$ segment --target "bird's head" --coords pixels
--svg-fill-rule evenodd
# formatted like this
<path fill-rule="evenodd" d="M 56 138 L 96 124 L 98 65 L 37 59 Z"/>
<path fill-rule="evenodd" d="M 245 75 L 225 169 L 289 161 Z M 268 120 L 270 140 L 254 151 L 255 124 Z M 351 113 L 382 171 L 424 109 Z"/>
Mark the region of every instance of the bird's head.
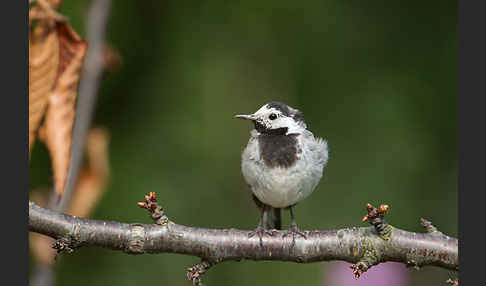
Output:
<path fill-rule="evenodd" d="M 254 122 L 255 128 L 258 132 L 265 134 L 283 134 L 300 133 L 301 131 L 306 129 L 306 125 L 303 116 L 301 112 L 281 102 L 270 102 L 261 107 L 259 110 L 252 114 L 246 115 L 237 115 L 234 117 L 238 118 L 250 120 Z"/>

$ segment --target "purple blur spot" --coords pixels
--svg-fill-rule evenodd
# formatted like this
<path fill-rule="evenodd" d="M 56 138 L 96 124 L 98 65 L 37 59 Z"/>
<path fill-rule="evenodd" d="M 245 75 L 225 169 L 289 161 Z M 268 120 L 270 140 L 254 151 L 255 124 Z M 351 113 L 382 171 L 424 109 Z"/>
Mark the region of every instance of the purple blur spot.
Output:
<path fill-rule="evenodd" d="M 323 286 L 346 286 L 351 285 L 358 286 L 410 286 L 410 281 L 408 271 L 404 264 L 392 262 L 381 263 L 374 266 L 364 273 L 361 276 L 358 280 L 354 279 L 352 271 L 349 267 L 352 263 L 342 262 L 330 262 L 325 264 L 324 265 L 324 269 Z"/>

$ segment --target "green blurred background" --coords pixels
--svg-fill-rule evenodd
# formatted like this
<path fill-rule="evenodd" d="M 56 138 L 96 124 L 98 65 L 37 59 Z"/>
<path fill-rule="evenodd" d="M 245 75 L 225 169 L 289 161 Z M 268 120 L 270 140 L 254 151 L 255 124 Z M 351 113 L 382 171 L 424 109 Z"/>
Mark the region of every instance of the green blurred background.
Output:
<path fill-rule="evenodd" d="M 250 124 L 233 118 L 234 114 L 254 112 L 267 101 L 278 100 L 302 110 L 310 130 L 329 141 L 330 157 L 323 179 L 314 193 L 295 208 L 297 221 L 302 229 L 330 229 L 366 225 L 361 223 L 367 202 L 377 205 L 383 202 L 392 206 L 388 221 L 398 228 L 422 232 L 419 217 L 430 219 L 443 233 L 457 237 L 457 143 L 456 139 L 457 49 L 457 1 L 351 1 L 347 0 L 295 1 L 248 1 L 113 1 L 108 28 L 108 41 L 119 50 L 123 60 L 122 69 L 105 75 L 100 91 L 94 123 L 106 127 L 110 133 L 111 178 L 109 188 L 93 214 L 96 219 L 151 223 L 146 213 L 135 206 L 147 192 L 156 191 L 170 219 L 180 224 L 212 228 L 230 228 L 253 229 L 257 223 L 258 213 L 240 171 L 240 155 L 249 138 Z M 63 255 L 57 266 L 57 285 L 119 285 L 190 285 L 185 276 L 185 269 L 200 260 L 194 257 L 170 254 L 133 256 L 97 248 L 83 248 L 70 255 Z M 244 261 L 223 263 L 211 269 L 204 277 L 206 285 L 322 285 L 326 262 L 303 265 L 293 263 Z M 46 186 L 53 181 L 47 151 L 38 143 L 31 157 L 31 189 Z M 90 1 L 66 1 L 61 9 L 81 36 L 85 33 L 85 17 Z M 430 266 L 419 271 L 409 269 L 412 285 L 442 285 L 451 273 Z M 286 228 L 289 220 L 285 211 L 284 222 Z"/>

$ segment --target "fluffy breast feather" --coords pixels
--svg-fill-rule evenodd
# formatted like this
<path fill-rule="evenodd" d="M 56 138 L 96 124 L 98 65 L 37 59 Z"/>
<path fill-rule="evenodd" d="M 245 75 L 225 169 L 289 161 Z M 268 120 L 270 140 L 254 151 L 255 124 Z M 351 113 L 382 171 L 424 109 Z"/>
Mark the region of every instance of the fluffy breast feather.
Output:
<path fill-rule="evenodd" d="M 301 151 L 297 155 L 297 160 L 294 165 L 287 167 L 282 167 L 278 166 L 272 167 L 267 165 L 261 155 L 258 137 L 259 133 L 253 129 L 249 142 L 242 155 L 242 172 L 246 182 L 251 186 L 251 190 L 261 201 L 274 207 L 287 207 L 308 196 L 315 188 L 321 179 L 324 166 L 327 162 L 328 158 L 327 142 L 319 138 L 315 138 L 311 132 L 305 131 L 296 137 L 297 141 L 297 149 Z"/>

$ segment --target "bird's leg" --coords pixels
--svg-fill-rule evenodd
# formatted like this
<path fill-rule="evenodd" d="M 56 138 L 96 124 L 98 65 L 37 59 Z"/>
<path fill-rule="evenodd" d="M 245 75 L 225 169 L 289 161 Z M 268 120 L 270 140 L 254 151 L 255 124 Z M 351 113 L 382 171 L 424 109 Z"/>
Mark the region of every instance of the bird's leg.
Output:
<path fill-rule="evenodd" d="M 263 220 L 265 209 L 267 209 L 263 205 L 260 209 L 260 213 L 259 222 L 257 227 L 255 230 L 248 233 L 248 237 L 250 238 L 254 236 L 256 234 L 258 235 L 260 242 L 260 247 L 263 248 L 263 244 L 262 240 L 263 234 L 267 234 L 271 236 L 273 236 L 275 230 L 268 230 L 264 228 L 263 224 Z"/>
<path fill-rule="evenodd" d="M 283 235 L 283 237 L 285 237 L 289 235 L 292 235 L 292 241 L 291 248 L 293 248 L 295 244 L 295 236 L 298 235 L 302 236 L 305 239 L 307 239 L 307 237 L 305 233 L 301 231 L 300 230 L 297 226 L 294 216 L 292 206 L 289 207 L 291 222 L 291 224 L 289 228 Z"/>

